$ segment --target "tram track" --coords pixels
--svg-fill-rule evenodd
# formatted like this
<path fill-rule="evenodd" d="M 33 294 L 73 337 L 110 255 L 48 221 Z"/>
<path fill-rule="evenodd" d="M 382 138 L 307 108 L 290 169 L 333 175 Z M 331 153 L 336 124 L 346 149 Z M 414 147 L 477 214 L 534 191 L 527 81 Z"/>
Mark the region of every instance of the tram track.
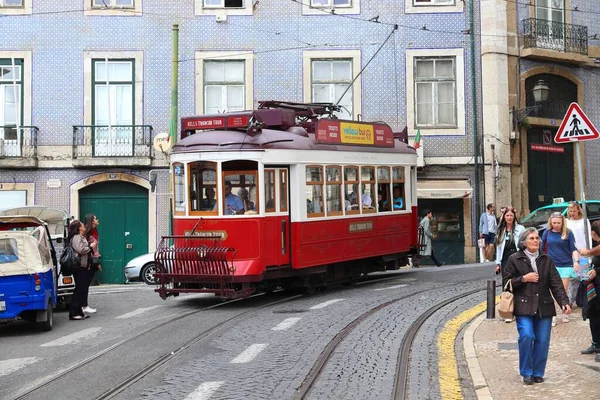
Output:
<path fill-rule="evenodd" d="M 327 344 L 296 393 L 294 400 L 306 400 L 327 363 L 337 348 L 350 333 L 369 317 L 380 311 L 401 301 L 434 290 L 438 290 L 447 287 L 453 286 L 456 284 L 450 284 L 422 290 L 393 299 L 383 303 L 365 312 L 351 322 L 345 327 Z M 428 319 L 438 311 L 449 304 L 486 289 L 474 289 L 452 297 L 433 306 L 420 315 L 408 328 L 403 338 L 399 351 L 392 400 L 403 400 L 407 399 L 409 367 L 411 351 L 414 340 L 419 330 Z"/>
<path fill-rule="evenodd" d="M 242 298 L 226 301 L 196 310 L 188 311 L 168 319 L 157 325 L 146 329 L 128 338 L 122 340 L 77 363 L 34 385 L 17 394 L 15 400 L 25 399 L 34 394 L 38 393 L 42 390 L 67 378 L 74 373 L 115 351 L 157 330 L 181 320 L 194 315 L 238 302 L 259 298 L 266 295 L 266 293 L 259 293 L 246 298 Z M 306 296 L 302 294 L 296 294 L 248 310 L 219 323 L 211 328 L 197 335 L 182 345 L 165 353 L 154 361 L 127 377 L 124 381 L 98 396 L 96 399 L 111 399 L 156 369 L 166 364 L 174 358 L 182 354 L 188 349 L 209 336 L 236 323 L 240 320 L 266 308 Z M 391 276 L 372 277 L 366 276 L 357 281 L 355 285 L 362 285 L 383 282 L 398 279 L 401 274 L 395 274 Z M 282 291 L 277 289 L 275 293 Z"/>
<path fill-rule="evenodd" d="M 260 293 L 245 299 L 240 299 L 230 300 L 197 310 L 191 311 L 178 315 L 140 332 L 131 337 L 124 339 L 77 363 L 18 394 L 14 400 L 21 400 L 41 390 L 66 378 L 75 372 L 122 347 L 135 341 L 141 337 L 187 317 L 237 302 L 263 296 L 266 293 Z M 123 390 L 143 377 L 142 373 L 148 373 L 164 364 L 197 342 L 219 330 L 225 328 L 229 325 L 245 317 L 262 309 L 288 301 L 301 297 L 303 295 L 294 295 L 248 310 L 226 320 L 201 333 L 183 345 L 166 353 L 155 361 L 127 379 L 119 385 L 101 395 L 98 399 L 109 399 Z"/>

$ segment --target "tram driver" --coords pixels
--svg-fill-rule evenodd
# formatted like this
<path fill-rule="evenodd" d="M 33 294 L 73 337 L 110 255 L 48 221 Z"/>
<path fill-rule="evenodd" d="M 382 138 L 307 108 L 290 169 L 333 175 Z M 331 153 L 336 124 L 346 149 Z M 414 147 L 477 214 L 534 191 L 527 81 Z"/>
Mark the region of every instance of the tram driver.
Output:
<path fill-rule="evenodd" d="M 232 193 L 232 186 L 230 181 L 225 181 L 225 214 L 230 215 L 235 215 L 244 214 L 245 210 L 244 205 L 240 197 Z"/>

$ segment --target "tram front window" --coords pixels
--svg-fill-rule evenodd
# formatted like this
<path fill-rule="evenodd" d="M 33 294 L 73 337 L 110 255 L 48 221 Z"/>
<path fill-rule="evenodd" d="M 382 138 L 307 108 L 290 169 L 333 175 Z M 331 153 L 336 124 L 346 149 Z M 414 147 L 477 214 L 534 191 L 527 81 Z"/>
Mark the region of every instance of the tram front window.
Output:
<path fill-rule="evenodd" d="M 201 212 L 208 212 L 213 214 L 217 212 L 218 197 L 216 187 L 217 189 L 217 164 L 213 162 L 195 162 L 189 164 L 190 180 L 189 197 L 190 211 Z"/>

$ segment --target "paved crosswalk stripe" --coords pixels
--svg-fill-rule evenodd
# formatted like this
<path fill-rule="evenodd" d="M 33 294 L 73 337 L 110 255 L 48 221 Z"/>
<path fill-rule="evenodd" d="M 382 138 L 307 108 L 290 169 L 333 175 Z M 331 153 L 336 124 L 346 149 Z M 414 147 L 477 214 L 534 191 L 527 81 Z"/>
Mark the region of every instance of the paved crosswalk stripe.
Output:
<path fill-rule="evenodd" d="M 294 318 L 288 318 L 283 321 L 276 326 L 271 329 L 271 330 L 276 331 L 283 331 L 288 329 L 297 323 L 301 318 L 297 317 L 292 317 Z"/>
<path fill-rule="evenodd" d="M 91 327 L 93 328 L 88 328 L 63 337 L 53 341 L 40 345 L 40 347 L 45 347 L 62 346 L 70 344 L 74 344 L 88 338 L 95 336 L 101 329 L 100 327 Z M 83 322 L 76 322 L 79 323 L 85 323 Z"/>
<path fill-rule="evenodd" d="M 139 308 L 131 312 L 115 317 L 115 319 L 124 319 L 137 316 L 142 314 L 148 311 L 156 309 L 160 307 L 165 307 L 161 305 L 156 305 L 158 306 L 154 306 L 145 308 Z"/>
<path fill-rule="evenodd" d="M 334 299 L 316 305 L 309 308 L 312 310 L 319 309 L 320 309 L 324 308 L 330 305 L 344 300 L 345 299 Z"/>
<path fill-rule="evenodd" d="M 210 382 L 204 382 L 185 398 L 184 400 L 208 400 L 226 381 L 212 381 Z"/>
<path fill-rule="evenodd" d="M 401 285 L 388 286 L 388 287 L 373 289 L 373 291 L 381 291 L 386 290 L 395 289 L 407 286 L 406 284 L 399 284 Z"/>
<path fill-rule="evenodd" d="M 35 357 L 28 357 L 24 358 L 18 358 L 14 359 L 0 360 L 0 377 L 10 374 L 26 366 L 34 363 L 41 360 Z"/>
<path fill-rule="evenodd" d="M 252 344 L 243 352 L 231 361 L 231 363 L 247 363 L 251 361 L 261 352 L 269 345 L 267 344 Z"/>

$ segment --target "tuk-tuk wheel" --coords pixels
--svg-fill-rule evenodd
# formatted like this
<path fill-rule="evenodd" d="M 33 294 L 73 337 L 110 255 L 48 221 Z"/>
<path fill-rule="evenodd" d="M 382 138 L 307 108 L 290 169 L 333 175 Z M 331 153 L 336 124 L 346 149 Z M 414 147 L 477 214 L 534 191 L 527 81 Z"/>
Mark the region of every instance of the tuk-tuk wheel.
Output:
<path fill-rule="evenodd" d="M 51 331 L 53 327 L 53 307 L 52 300 L 50 299 L 47 306 L 46 313 L 46 321 L 38 322 L 37 321 L 37 326 L 39 330 L 44 331 Z"/>

